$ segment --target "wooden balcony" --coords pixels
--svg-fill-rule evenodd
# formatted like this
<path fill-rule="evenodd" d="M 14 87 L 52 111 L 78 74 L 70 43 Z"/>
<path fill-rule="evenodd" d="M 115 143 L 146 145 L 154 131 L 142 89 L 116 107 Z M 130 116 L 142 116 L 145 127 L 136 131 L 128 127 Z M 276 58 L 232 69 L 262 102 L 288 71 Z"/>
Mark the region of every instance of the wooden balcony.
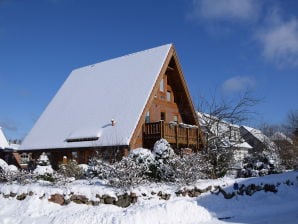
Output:
<path fill-rule="evenodd" d="M 163 120 L 158 122 L 150 123 L 145 123 L 143 126 L 143 144 L 145 148 L 153 148 L 155 142 L 162 138 L 166 139 L 174 148 L 178 149 L 184 147 L 191 148 L 195 151 L 200 148 L 200 131 L 198 127 L 189 125 L 184 125 L 182 126 L 178 124 L 172 123 L 165 123 Z"/>

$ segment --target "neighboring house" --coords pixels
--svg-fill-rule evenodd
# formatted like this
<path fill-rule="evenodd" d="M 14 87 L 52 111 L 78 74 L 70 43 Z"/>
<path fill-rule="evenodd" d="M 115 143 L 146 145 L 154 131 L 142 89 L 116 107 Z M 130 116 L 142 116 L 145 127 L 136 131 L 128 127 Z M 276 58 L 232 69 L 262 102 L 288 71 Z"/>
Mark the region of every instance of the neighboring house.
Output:
<path fill-rule="evenodd" d="M 245 126 L 241 126 L 240 129 L 241 136 L 250 144 L 253 148 L 250 154 L 255 155 L 263 155 L 268 159 L 273 161 L 276 165 L 280 164 L 277 145 L 268 137 L 260 131 L 260 130 Z"/>
<path fill-rule="evenodd" d="M 5 136 L 1 127 L 0 128 L 0 158 L 7 162 L 9 164 L 14 164 L 12 165 L 20 166 L 21 162 L 20 156 L 16 151 L 19 146 L 18 144 L 10 144 L 7 140 Z"/>
<path fill-rule="evenodd" d="M 204 132 L 205 140 L 210 147 L 227 149 L 232 151 L 233 159 L 232 163 L 231 168 L 236 169 L 240 169 L 243 165 L 243 159 L 249 156 L 249 152 L 252 148 L 252 146 L 246 142 L 244 138 L 241 135 L 240 130 L 240 126 L 218 119 L 218 118 L 205 113 L 197 112 L 200 124 Z"/>
<path fill-rule="evenodd" d="M 176 52 L 172 43 L 162 46 L 113 59 L 73 70 L 60 89 L 40 117 L 24 140 L 19 151 L 32 153 L 35 159 L 43 152 L 47 152 L 51 161 L 60 162 L 65 158 L 76 158 L 79 163 L 86 163 L 91 155 L 95 152 L 107 160 L 112 160 L 127 154 L 128 150 L 140 147 L 152 148 L 155 141 L 164 138 L 176 148 L 187 147 L 197 150 L 201 148 L 203 141 L 196 114 L 193 105 L 179 62 Z"/>

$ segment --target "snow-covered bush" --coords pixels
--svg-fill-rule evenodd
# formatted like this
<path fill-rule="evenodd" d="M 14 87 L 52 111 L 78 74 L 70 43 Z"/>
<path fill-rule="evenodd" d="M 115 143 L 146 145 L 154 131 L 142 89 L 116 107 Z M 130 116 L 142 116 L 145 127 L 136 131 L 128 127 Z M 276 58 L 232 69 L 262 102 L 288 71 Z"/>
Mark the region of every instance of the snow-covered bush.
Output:
<path fill-rule="evenodd" d="M 46 153 L 44 151 L 37 160 L 37 165 L 40 166 L 49 166 L 50 164 L 49 158 L 48 157 Z"/>
<path fill-rule="evenodd" d="M 88 162 L 88 167 L 86 172 L 85 173 L 87 179 L 91 179 L 95 177 L 101 179 L 106 179 L 108 178 L 112 168 L 112 165 L 106 162 L 101 159 L 96 157 L 92 157 Z"/>
<path fill-rule="evenodd" d="M 54 172 L 53 168 L 49 165 L 47 166 L 41 166 L 39 164 L 33 172 L 34 174 L 39 175 L 49 174 L 53 174 Z"/>
<path fill-rule="evenodd" d="M 199 179 L 203 179 L 207 178 L 206 171 L 207 167 L 207 163 L 205 162 L 203 156 L 198 153 L 196 154 L 185 155 L 183 156 L 184 157 L 176 156 L 170 160 L 166 163 L 162 163 L 158 168 L 160 181 L 180 183 L 181 184 L 190 184 L 194 182 Z"/>
<path fill-rule="evenodd" d="M 54 172 L 54 171 L 52 167 L 50 166 L 52 165 L 45 166 L 37 165 L 37 166 L 33 172 L 33 173 L 36 177 L 38 179 L 47 181 L 52 182 L 56 181 L 55 180 L 54 175 L 53 176 Z"/>
<path fill-rule="evenodd" d="M 152 178 L 152 173 L 156 168 L 156 161 L 154 156 L 151 151 L 147 149 L 140 148 L 131 151 L 129 155 L 121 160 L 113 164 L 106 163 L 100 159 L 94 158 L 90 159 L 89 163 L 88 174 L 89 178 L 97 177 L 101 179 L 107 180 L 110 185 L 117 187 L 127 187 L 136 185 L 142 183 L 146 182 Z"/>
<path fill-rule="evenodd" d="M 165 162 L 175 157 L 175 153 L 170 144 L 164 139 L 160 139 L 154 144 L 153 153 L 155 155 L 155 159 L 161 162 Z"/>
<path fill-rule="evenodd" d="M 61 164 L 59 165 L 58 174 L 59 174 L 66 178 L 71 178 L 78 179 L 82 177 L 84 173 L 83 169 L 81 168 L 75 160 L 68 160 L 70 161 L 66 164 Z"/>
<path fill-rule="evenodd" d="M 239 175 L 239 177 L 253 177 L 262 176 L 270 174 L 280 173 L 281 172 L 280 167 L 278 163 L 271 159 L 267 159 L 266 157 L 262 157 L 258 156 L 259 157 L 251 156 L 253 157 L 249 157 L 245 158 L 244 163 L 244 165 Z"/>
<path fill-rule="evenodd" d="M 109 179 L 108 180 L 109 184 L 115 187 L 127 187 L 134 186 L 139 184 L 148 182 L 148 172 L 147 166 L 136 162 L 135 160 L 128 156 L 129 157 L 125 157 L 120 161 L 115 163 L 110 171 Z"/>

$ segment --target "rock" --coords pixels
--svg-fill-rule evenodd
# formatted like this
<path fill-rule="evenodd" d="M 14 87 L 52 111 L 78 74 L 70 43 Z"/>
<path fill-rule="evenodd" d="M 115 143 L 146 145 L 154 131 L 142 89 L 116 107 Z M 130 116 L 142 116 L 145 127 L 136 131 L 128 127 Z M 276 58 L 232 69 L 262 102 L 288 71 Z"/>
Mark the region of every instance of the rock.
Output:
<path fill-rule="evenodd" d="M 199 191 L 195 188 L 193 189 L 188 191 L 188 196 L 191 197 L 197 197 L 201 194 L 200 191 Z"/>
<path fill-rule="evenodd" d="M 43 199 L 45 196 L 45 194 L 43 194 L 43 195 L 39 197 L 39 199 Z"/>
<path fill-rule="evenodd" d="M 151 195 L 155 195 L 157 193 L 153 191 L 152 190 Z"/>
<path fill-rule="evenodd" d="M 97 193 L 95 197 L 100 199 L 102 197 L 98 194 Z"/>
<path fill-rule="evenodd" d="M 183 190 L 185 191 L 182 191 L 182 196 L 184 197 L 188 195 L 188 191 L 187 190 Z"/>
<path fill-rule="evenodd" d="M 164 193 L 164 194 L 161 195 L 163 196 L 159 197 L 164 200 L 169 200 L 171 196 L 171 194 Z"/>
<path fill-rule="evenodd" d="M 67 205 L 71 202 L 70 199 L 64 199 L 65 201 L 64 200 L 64 205 Z"/>
<path fill-rule="evenodd" d="M 64 195 L 58 194 L 53 194 L 55 195 L 51 195 L 51 196 L 48 200 L 48 201 L 59 204 L 60 205 L 67 204 L 64 202 L 66 202 L 63 196 Z"/>
<path fill-rule="evenodd" d="M 10 197 L 16 197 L 17 194 L 12 192 L 10 192 Z"/>
<path fill-rule="evenodd" d="M 24 200 L 26 198 L 27 194 L 23 193 L 19 195 L 15 198 L 18 200 Z"/>
<path fill-rule="evenodd" d="M 213 186 L 208 186 L 208 187 L 204 189 L 200 189 L 196 187 L 195 186 L 195 191 L 199 192 L 200 193 L 205 193 L 209 191 L 211 191 L 212 187 Z M 217 185 L 216 187 L 218 187 Z"/>
<path fill-rule="evenodd" d="M 275 185 L 271 184 L 265 184 L 264 187 L 265 192 L 269 192 L 267 191 L 275 193 L 277 192 L 276 186 L 275 188 Z"/>
<path fill-rule="evenodd" d="M 220 187 L 219 188 L 219 192 L 222 193 L 225 199 L 230 199 L 234 197 L 235 196 L 235 192 L 231 193 L 224 192 L 226 191 L 224 190 Z"/>
<path fill-rule="evenodd" d="M 131 192 L 130 196 L 131 200 L 131 203 L 136 203 L 137 201 L 137 197 L 136 193 Z"/>
<path fill-rule="evenodd" d="M 70 198 L 70 200 L 74 202 L 74 203 L 81 204 L 87 204 L 88 200 L 88 198 L 86 196 L 82 195 L 72 195 Z"/>
<path fill-rule="evenodd" d="M 127 194 L 123 194 L 125 195 L 118 196 L 118 200 L 114 202 L 115 205 L 121 207 L 125 208 L 129 206 L 130 205 L 132 200 L 130 196 Z"/>
<path fill-rule="evenodd" d="M 117 200 L 113 197 L 110 196 L 106 197 L 104 199 L 104 204 L 115 204 L 113 203 Z"/>
<path fill-rule="evenodd" d="M 98 206 L 100 203 L 100 201 L 91 201 L 91 202 L 93 206 Z"/>
<path fill-rule="evenodd" d="M 31 191 L 29 191 L 28 195 L 31 196 L 33 196 L 34 193 Z"/>
<path fill-rule="evenodd" d="M 10 194 L 7 195 L 5 194 L 2 196 L 5 198 L 9 198 L 10 196 Z"/>
<path fill-rule="evenodd" d="M 181 196 L 182 195 L 182 191 L 180 189 L 179 191 L 175 192 L 176 196 Z"/>

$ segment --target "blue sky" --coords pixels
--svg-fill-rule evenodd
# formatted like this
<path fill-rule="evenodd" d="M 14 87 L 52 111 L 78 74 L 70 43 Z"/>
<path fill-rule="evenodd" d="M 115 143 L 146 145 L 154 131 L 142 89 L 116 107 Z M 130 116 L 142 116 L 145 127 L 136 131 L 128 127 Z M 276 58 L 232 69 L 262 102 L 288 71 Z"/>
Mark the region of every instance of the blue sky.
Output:
<path fill-rule="evenodd" d="M 123 55 L 168 43 L 174 43 L 194 102 L 197 103 L 198 95 L 210 96 L 216 91 L 219 97 L 232 98 L 247 89 L 262 101 L 253 109 L 259 114 L 249 123 L 254 126 L 264 122 L 278 124 L 284 122 L 288 111 L 298 109 L 298 0 L 197 0 L 107 1 L 85 0 L 0 0 L 0 123 L 8 138 L 23 138 L 28 132 L 69 74 L 73 69 Z"/>

